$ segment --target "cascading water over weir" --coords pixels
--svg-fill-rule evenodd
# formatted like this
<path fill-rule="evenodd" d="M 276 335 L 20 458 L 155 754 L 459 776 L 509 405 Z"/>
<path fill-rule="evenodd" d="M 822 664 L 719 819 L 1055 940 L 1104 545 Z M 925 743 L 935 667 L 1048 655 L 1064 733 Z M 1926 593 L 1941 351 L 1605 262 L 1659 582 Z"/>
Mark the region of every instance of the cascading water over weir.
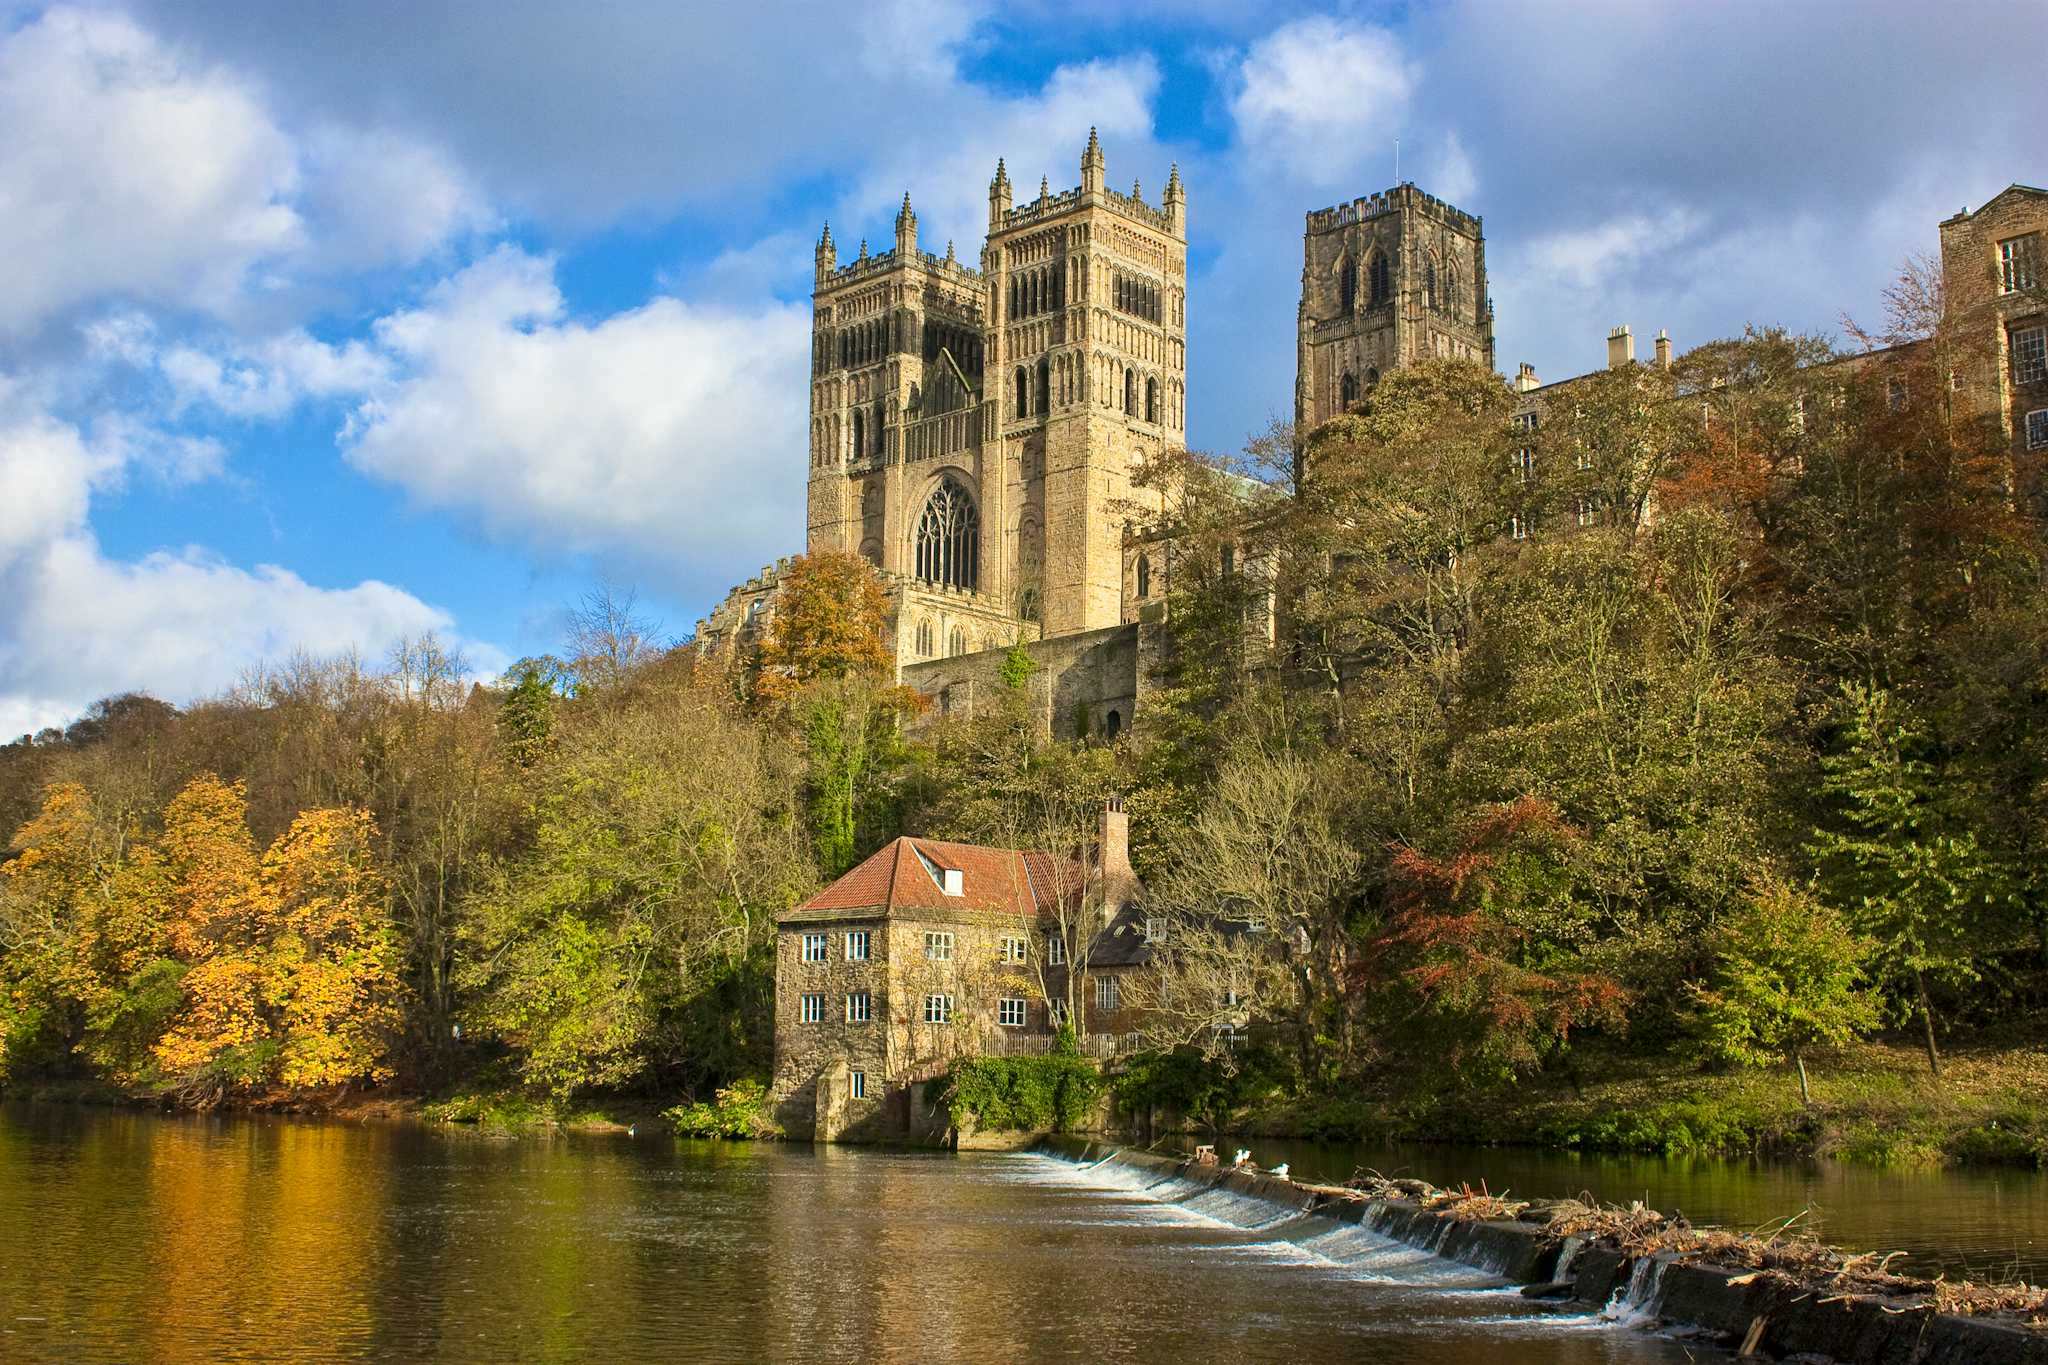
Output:
<path fill-rule="evenodd" d="M 1633 1329 L 1672 1332 L 1698 1344 L 1745 1348 L 1761 1360 L 1792 1355 L 1864 1365 L 2048 1365 L 2048 1336 L 1996 1321 L 1923 1311 L 1904 1312 L 1874 1299 L 1788 1288 L 1780 1279 L 1662 1253 L 1632 1257 L 1612 1247 L 1554 1235 L 1538 1223 L 1470 1220 L 1401 1200 L 1356 1197 L 1244 1170 L 1068 1139 L 1050 1139 L 1030 1155 L 1045 1178 L 1074 1181 L 1257 1236 L 1249 1249 L 1335 1268 L 1349 1279 L 1443 1294 L 1499 1296 L 1503 1313 L 1490 1321 L 1563 1330 Z"/>

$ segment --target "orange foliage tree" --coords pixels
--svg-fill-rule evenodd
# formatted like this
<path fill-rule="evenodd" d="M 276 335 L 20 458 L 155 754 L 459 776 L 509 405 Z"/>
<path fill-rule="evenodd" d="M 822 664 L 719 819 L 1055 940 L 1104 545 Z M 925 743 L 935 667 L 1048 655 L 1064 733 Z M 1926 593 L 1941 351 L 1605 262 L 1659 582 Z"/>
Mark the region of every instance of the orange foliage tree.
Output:
<path fill-rule="evenodd" d="M 1618 983 L 1580 963 L 1572 945 L 1582 940 L 1572 861 L 1579 835 L 1549 802 L 1527 795 L 1504 805 L 1483 809 L 1467 820 L 1453 852 L 1440 858 L 1408 845 L 1396 848 L 1390 870 L 1393 916 L 1374 958 L 1414 1003 L 1413 1022 L 1438 1042 L 1461 1072 L 1510 1076 L 1534 1067 L 1578 1027 L 1623 1024 L 1628 995 Z"/>

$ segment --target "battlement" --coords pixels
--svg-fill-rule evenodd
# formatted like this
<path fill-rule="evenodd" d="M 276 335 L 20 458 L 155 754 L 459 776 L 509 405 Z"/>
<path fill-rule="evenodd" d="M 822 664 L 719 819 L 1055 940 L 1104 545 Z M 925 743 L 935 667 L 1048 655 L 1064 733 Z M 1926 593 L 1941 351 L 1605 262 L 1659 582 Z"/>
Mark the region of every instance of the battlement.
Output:
<path fill-rule="evenodd" d="M 1066 191 L 1041 195 L 1038 199 L 1002 212 L 998 232 L 1029 226 L 1081 206 L 1087 198 L 1085 188 L 1077 187 Z M 1105 188 L 1098 192 L 1100 199 L 1123 215 L 1169 235 L 1173 232 L 1171 220 L 1164 209 L 1156 208 L 1133 196 Z"/>
<path fill-rule="evenodd" d="M 895 248 L 864 255 L 845 265 L 832 269 L 819 288 L 832 288 L 877 277 L 912 264 L 939 275 L 950 277 L 962 285 L 978 289 L 983 279 L 980 271 L 952 257 L 942 256 L 919 249 L 906 258 Z"/>
<path fill-rule="evenodd" d="M 1421 190 L 1410 181 L 1393 188 L 1358 198 L 1347 203 L 1309 212 L 1306 216 L 1307 231 L 1313 234 L 1333 231 L 1405 208 L 1417 210 L 1474 236 L 1481 236 L 1481 219 Z"/>

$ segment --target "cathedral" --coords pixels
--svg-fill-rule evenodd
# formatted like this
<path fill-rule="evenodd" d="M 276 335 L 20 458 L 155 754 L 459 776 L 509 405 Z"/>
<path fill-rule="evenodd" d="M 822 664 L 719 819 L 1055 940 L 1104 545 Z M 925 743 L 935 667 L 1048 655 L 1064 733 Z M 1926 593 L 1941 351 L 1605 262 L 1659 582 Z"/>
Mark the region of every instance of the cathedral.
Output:
<path fill-rule="evenodd" d="M 1034 199 L 1019 204 L 1002 161 L 988 187 L 989 223 L 977 267 L 921 249 L 910 195 L 896 216 L 894 246 L 841 262 L 828 224 L 815 250 L 809 412 L 806 550 L 859 554 L 878 570 L 889 604 L 886 644 L 900 679 L 934 701 L 937 713 L 970 708 L 1020 642 L 1034 656 L 1033 703 L 1056 735 L 1114 737 L 1134 720 L 1163 624 L 1171 557 L 1128 528 L 1160 505 L 1132 476 L 1150 457 L 1185 444 L 1188 192 L 1173 167 L 1157 202 L 1109 188 L 1103 150 L 1091 129 L 1076 188 L 1055 191 L 1043 180 Z M 1406 183 L 1306 215 L 1297 327 L 1296 427 L 1309 428 L 1350 408 L 1389 369 L 1456 356 L 1496 367 L 1482 221 Z M 2048 449 L 2038 259 L 2048 193 L 2016 184 L 1978 211 L 1942 223 L 1944 266 L 1954 300 L 1984 294 L 2010 367 L 2000 365 L 2000 402 L 2017 443 Z M 699 646 L 715 651 L 756 639 L 772 618 L 784 560 L 732 591 L 696 632 Z M 1525 364 L 1512 384 L 1523 397 L 1517 422 L 1533 430 L 1549 393 Z M 1621 326 L 1608 336 L 1608 366 L 1635 364 L 1633 337 Z M 1659 333 L 1655 364 L 1671 364 L 1671 341 Z"/>

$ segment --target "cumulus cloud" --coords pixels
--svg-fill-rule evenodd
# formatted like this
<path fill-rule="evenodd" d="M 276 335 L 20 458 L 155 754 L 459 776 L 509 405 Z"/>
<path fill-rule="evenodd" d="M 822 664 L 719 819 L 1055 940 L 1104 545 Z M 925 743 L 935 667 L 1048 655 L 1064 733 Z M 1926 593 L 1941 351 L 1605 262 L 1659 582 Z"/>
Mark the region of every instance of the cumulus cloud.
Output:
<path fill-rule="evenodd" d="M 342 443 L 355 467 L 405 489 L 421 504 L 462 514 L 496 536 L 550 555 L 589 553 L 660 571 L 674 584 L 710 593 L 734 570 L 801 545 L 807 438 L 808 308 L 769 302 L 750 309 L 689 304 L 668 296 L 591 323 L 568 317 L 550 261 L 504 246 L 435 288 L 418 307 L 389 315 L 375 324 L 375 341 L 395 372 L 351 413 Z"/>
<path fill-rule="evenodd" d="M 320 587 L 277 565 L 241 569 L 198 547 L 155 553 L 130 563 L 105 557 L 88 525 L 92 498 L 140 469 L 186 478 L 205 477 L 215 464 L 186 438 L 162 437 L 114 420 L 88 434 L 43 412 L 19 384 L 0 379 L 0 737 L 62 723 L 98 696 L 138 689 L 179 701 L 227 687 L 250 666 L 294 652 L 377 651 L 398 637 L 432 630 L 454 637 L 451 617 L 398 588 L 372 580 L 341 588 Z M 503 664 L 502 652 L 472 643 L 472 660 L 487 669 Z"/>
<path fill-rule="evenodd" d="M 453 235 L 491 224 L 476 190 L 444 154 L 412 137 L 331 122 L 304 136 L 284 125 L 266 94 L 249 76 L 159 36 L 116 12 L 58 7 L 0 37 L 0 240 L 0 343 L 23 341 L 50 319 L 102 299 L 219 317 L 239 315 L 269 297 L 299 288 L 307 276 L 419 260 Z"/>
<path fill-rule="evenodd" d="M 1275 163 L 1295 178 L 1318 187 L 1348 189 L 1363 165 L 1385 162 L 1417 85 L 1418 67 L 1393 33 L 1375 26 L 1332 16 L 1315 16 L 1289 22 L 1252 44 L 1242 62 L 1230 108 L 1239 137 L 1252 157 Z"/>
<path fill-rule="evenodd" d="M 182 307 L 219 308 L 257 262 L 303 243 L 304 226 L 289 200 L 299 181 L 294 150 L 247 85 L 224 71 L 168 50 L 132 22 L 110 14 L 53 9 L 0 41 L 0 197 L 0 259 L 0 338 L 23 335 L 48 316 L 83 300 L 114 294 Z"/>

